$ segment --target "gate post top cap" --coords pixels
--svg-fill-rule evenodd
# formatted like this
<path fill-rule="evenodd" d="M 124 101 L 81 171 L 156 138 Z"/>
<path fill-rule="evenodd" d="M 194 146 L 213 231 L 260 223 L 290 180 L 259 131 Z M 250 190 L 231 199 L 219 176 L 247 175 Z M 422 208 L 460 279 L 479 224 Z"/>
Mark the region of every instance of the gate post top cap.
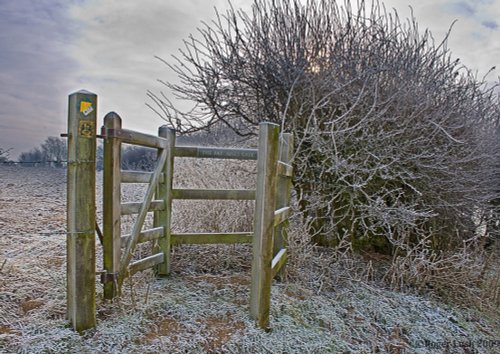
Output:
<path fill-rule="evenodd" d="M 84 89 L 81 89 L 77 91 L 71 94 L 71 95 L 78 94 L 93 95 L 97 95 L 94 93 Z"/>

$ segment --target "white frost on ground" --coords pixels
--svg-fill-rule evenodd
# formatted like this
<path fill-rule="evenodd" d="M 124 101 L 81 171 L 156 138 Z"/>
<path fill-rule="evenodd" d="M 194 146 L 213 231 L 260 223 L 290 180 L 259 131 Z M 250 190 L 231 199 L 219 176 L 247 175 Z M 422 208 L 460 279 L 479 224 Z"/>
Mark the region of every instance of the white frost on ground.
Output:
<path fill-rule="evenodd" d="M 489 353 L 500 353 L 500 317 L 498 312 L 488 316 L 473 309 L 461 309 L 418 296 L 390 291 L 365 282 L 352 282 L 331 292 L 318 294 L 303 286 L 290 282 L 274 283 L 272 291 L 271 332 L 267 333 L 255 327 L 248 314 L 250 247 L 212 246 L 175 250 L 174 276 L 156 281 L 148 271 L 133 278 L 131 286 L 127 281 L 124 297 L 116 304 L 98 302 L 98 327 L 81 336 L 68 329 L 65 313 L 65 171 L 61 169 L 2 166 L 0 170 L 0 353 Z M 102 294 L 102 286 L 97 284 L 97 292 Z"/>

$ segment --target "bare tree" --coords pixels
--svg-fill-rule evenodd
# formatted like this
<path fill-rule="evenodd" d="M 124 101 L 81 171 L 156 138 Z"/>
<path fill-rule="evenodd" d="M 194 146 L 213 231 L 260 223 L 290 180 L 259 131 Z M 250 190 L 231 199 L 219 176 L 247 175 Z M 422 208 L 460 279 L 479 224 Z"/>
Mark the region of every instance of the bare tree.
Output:
<path fill-rule="evenodd" d="M 369 248 L 392 252 L 406 252 L 422 242 L 438 250 L 462 245 L 463 241 L 479 237 L 479 229 L 493 217 L 494 201 L 498 199 L 497 184 L 499 98 L 494 87 L 489 87 L 449 55 L 446 38 L 436 45 L 430 31 L 419 32 L 415 18 L 401 21 L 396 12 L 388 12 L 376 1 L 370 8 L 361 0 L 355 11 L 347 0 L 341 7 L 335 1 L 310 0 L 304 5 L 296 0 L 255 0 L 251 13 L 230 9 L 200 29 L 197 37 L 191 36 L 173 63 L 164 62 L 179 76 L 179 83 L 163 82 L 176 98 L 195 102 L 193 109 L 183 113 L 164 93 L 149 93 L 152 108 L 179 130 L 189 132 L 207 128 L 221 121 L 240 135 L 253 135 L 258 122 L 265 120 L 275 122 L 296 135 L 295 182 L 300 208 L 315 240 L 324 245 L 346 244 L 353 248 Z"/>
<path fill-rule="evenodd" d="M 154 149 L 136 146 L 122 146 L 121 159 L 122 157 L 122 168 L 127 169 L 134 170 L 138 170 L 153 171 L 157 157 L 157 151 Z"/>
<path fill-rule="evenodd" d="M 4 163 L 9 161 L 9 154 L 12 149 L 8 149 L 0 148 L 0 163 Z"/>
<path fill-rule="evenodd" d="M 60 138 L 54 137 L 48 137 L 41 146 L 44 161 L 53 163 L 57 166 L 61 166 L 62 162 L 66 160 L 67 152 L 67 146 L 66 141 Z"/>
<path fill-rule="evenodd" d="M 40 148 L 34 148 L 30 150 L 31 151 L 21 153 L 18 160 L 19 162 L 24 164 L 33 165 L 44 163 L 43 154 Z"/>
<path fill-rule="evenodd" d="M 48 137 L 39 147 L 33 149 L 28 152 L 23 152 L 19 157 L 19 162 L 23 163 L 36 164 L 52 164 L 57 167 L 61 167 L 67 156 L 67 146 L 66 141 L 60 138 L 54 137 Z"/>

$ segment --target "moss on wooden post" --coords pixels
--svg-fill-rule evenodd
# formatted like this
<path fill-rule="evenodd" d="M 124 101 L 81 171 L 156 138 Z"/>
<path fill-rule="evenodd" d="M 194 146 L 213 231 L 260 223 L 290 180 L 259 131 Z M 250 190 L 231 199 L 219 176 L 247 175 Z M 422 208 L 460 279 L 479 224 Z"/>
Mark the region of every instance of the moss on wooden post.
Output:
<path fill-rule="evenodd" d="M 276 196 L 278 149 L 278 140 L 279 126 L 271 123 L 260 123 L 258 156 L 257 165 L 258 174 L 257 179 L 256 201 L 254 225 L 254 232 L 251 287 L 250 300 L 250 316 L 255 319 L 259 327 L 265 329 L 269 328 L 269 319 L 272 273 L 272 268 L 274 219 Z"/>
<path fill-rule="evenodd" d="M 120 263 L 121 249 L 121 162 L 121 143 L 119 139 L 114 137 L 106 136 L 104 141 L 103 199 L 103 266 L 105 273 L 103 277 L 104 287 L 104 299 L 112 299 L 119 295 L 119 289 L 116 281 Z M 118 114 L 111 112 L 104 117 L 104 132 L 111 131 L 116 131 L 122 128 L 122 121 Z"/>
<path fill-rule="evenodd" d="M 69 95 L 68 123 L 68 153 L 67 192 L 67 317 L 72 327 L 79 332 L 95 327 L 96 323 L 95 280 L 95 204 L 96 130 L 97 95 L 83 90 Z"/>
<path fill-rule="evenodd" d="M 156 269 L 158 275 L 162 276 L 170 274 L 171 264 L 170 260 L 171 246 L 171 225 L 172 205 L 173 195 L 172 191 L 173 183 L 174 154 L 175 144 L 175 129 L 169 127 L 165 125 L 159 128 L 159 136 L 167 139 L 167 156 L 165 164 L 163 168 L 164 179 L 162 183 L 159 183 L 157 199 L 162 199 L 165 204 L 164 210 L 160 211 L 155 214 L 155 226 L 162 226 L 164 230 L 164 234 L 159 240 L 159 246 L 164 255 L 164 259 L 163 263 L 159 264 Z"/>

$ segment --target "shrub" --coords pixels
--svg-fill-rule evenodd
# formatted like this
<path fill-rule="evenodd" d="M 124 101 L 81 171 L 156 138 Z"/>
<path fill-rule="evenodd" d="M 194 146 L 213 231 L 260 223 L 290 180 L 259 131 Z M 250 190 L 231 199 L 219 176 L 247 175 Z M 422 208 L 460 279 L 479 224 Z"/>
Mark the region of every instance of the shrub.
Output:
<path fill-rule="evenodd" d="M 261 120 L 273 121 L 295 134 L 295 186 L 301 211 L 316 242 L 327 245 L 347 244 L 354 249 L 371 249 L 392 253 L 405 252 L 425 238 L 433 249 L 457 248 L 465 240 L 479 236 L 478 229 L 492 233 L 494 229 L 481 227 L 496 219 L 494 201 L 498 199 L 496 167 L 498 159 L 497 131 L 499 112 L 498 95 L 451 56 L 445 39 L 436 45 L 428 30 L 420 34 L 414 17 L 402 22 L 395 12 L 389 13 L 376 2 L 370 9 L 362 0 L 358 10 L 326 0 L 309 0 L 305 6 L 298 1 L 272 0 L 256 0 L 250 13 L 231 9 L 200 29 L 198 37 L 189 37 L 174 64 L 166 63 L 179 77 L 180 83 L 164 83 L 177 97 L 195 102 L 194 109 L 183 113 L 163 94 L 149 93 L 158 112 L 180 130 L 191 132 L 222 122 L 240 135 L 252 135 Z"/>

